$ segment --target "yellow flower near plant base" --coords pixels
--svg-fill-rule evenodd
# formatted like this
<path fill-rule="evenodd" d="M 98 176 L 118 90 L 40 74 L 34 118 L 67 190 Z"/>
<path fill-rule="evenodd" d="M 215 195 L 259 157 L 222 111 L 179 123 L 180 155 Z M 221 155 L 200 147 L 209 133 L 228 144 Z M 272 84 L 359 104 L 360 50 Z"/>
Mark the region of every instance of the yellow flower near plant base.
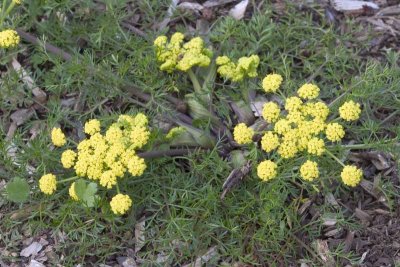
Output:
<path fill-rule="evenodd" d="M 300 97 L 306 100 L 318 98 L 320 90 L 319 87 L 313 84 L 308 83 L 303 85 L 298 89 L 298 91 L 297 92 Z"/>
<path fill-rule="evenodd" d="M 134 155 L 128 160 L 127 167 L 128 171 L 130 172 L 132 176 L 138 176 L 142 175 L 147 167 L 143 158 L 137 157 L 139 156 Z"/>
<path fill-rule="evenodd" d="M 61 146 L 65 145 L 66 141 L 66 138 L 64 134 L 61 130 L 60 128 L 53 128 L 51 134 L 51 138 L 52 142 L 54 145 L 55 146 L 61 147 Z"/>
<path fill-rule="evenodd" d="M 130 208 L 132 205 L 132 201 L 128 195 L 120 194 L 118 194 L 114 196 L 110 202 L 111 209 L 114 214 L 118 215 L 122 215 L 126 213 Z"/>
<path fill-rule="evenodd" d="M 8 29 L 6 30 L 0 31 L 0 48 L 10 48 L 14 47 L 18 45 L 20 41 L 20 38 L 18 34 L 15 30 Z"/>
<path fill-rule="evenodd" d="M 261 146 L 264 151 L 269 152 L 273 151 L 275 149 L 279 146 L 279 137 L 271 131 L 267 131 L 263 136 L 261 140 Z"/>
<path fill-rule="evenodd" d="M 233 134 L 234 135 L 234 139 L 238 144 L 242 145 L 251 143 L 253 138 L 254 132 L 251 128 L 247 127 L 244 123 L 239 123 L 239 124 L 235 126 Z"/>
<path fill-rule="evenodd" d="M 314 180 L 314 179 L 319 177 L 319 174 L 318 165 L 316 162 L 309 160 L 307 160 L 300 168 L 300 173 L 301 177 L 305 180 L 310 181 Z"/>
<path fill-rule="evenodd" d="M 266 93 L 275 93 L 279 88 L 283 81 L 283 77 L 281 75 L 277 74 L 269 74 L 263 79 L 262 83 L 262 87 Z"/>
<path fill-rule="evenodd" d="M 39 181 L 39 187 L 41 191 L 45 194 L 49 195 L 53 194 L 56 190 L 56 176 L 50 173 L 42 176 Z"/>
<path fill-rule="evenodd" d="M 351 100 L 346 102 L 339 108 L 339 111 L 340 117 L 346 121 L 354 121 L 358 119 L 359 119 L 361 111 L 360 104 Z"/>
<path fill-rule="evenodd" d="M 61 162 L 64 168 L 70 168 L 74 166 L 77 155 L 74 151 L 70 150 L 67 150 L 63 152 L 61 156 Z"/>
<path fill-rule="evenodd" d="M 343 169 L 341 173 L 341 177 L 344 184 L 349 186 L 354 187 L 359 184 L 361 180 L 363 175 L 362 170 L 358 168 L 355 166 L 346 165 Z"/>
<path fill-rule="evenodd" d="M 79 199 L 76 193 L 75 188 L 75 182 L 74 182 L 70 185 L 69 190 L 69 194 L 71 198 L 75 201 L 78 201 Z"/>
<path fill-rule="evenodd" d="M 310 139 L 307 146 L 307 152 L 311 154 L 319 156 L 323 154 L 325 151 L 325 144 L 323 140 L 319 138 L 315 137 L 311 139 Z"/>
<path fill-rule="evenodd" d="M 288 97 L 285 102 L 285 110 L 289 111 L 290 112 L 299 111 L 301 108 L 303 104 L 303 101 L 299 98 L 295 96 L 291 97 Z"/>
<path fill-rule="evenodd" d="M 100 121 L 96 119 L 92 119 L 92 120 L 87 121 L 84 126 L 84 132 L 89 135 L 94 135 L 96 133 L 100 132 L 100 126 L 101 128 Z"/>
<path fill-rule="evenodd" d="M 123 130 L 122 132 L 121 128 L 115 123 L 108 128 L 105 134 L 105 140 L 110 144 L 121 143 L 121 141 L 124 137 Z"/>
<path fill-rule="evenodd" d="M 257 174 L 260 179 L 264 181 L 268 181 L 276 177 L 277 173 L 277 164 L 274 162 L 270 160 L 265 160 L 258 165 L 257 170 Z"/>
<path fill-rule="evenodd" d="M 327 139 L 333 142 L 339 141 L 344 137 L 345 133 L 343 126 L 338 123 L 331 123 L 327 124 L 325 132 Z"/>
<path fill-rule="evenodd" d="M 280 109 L 278 105 L 274 102 L 268 102 L 263 105 L 262 115 L 263 117 L 267 122 L 272 123 L 276 121 L 279 117 L 280 113 Z"/>

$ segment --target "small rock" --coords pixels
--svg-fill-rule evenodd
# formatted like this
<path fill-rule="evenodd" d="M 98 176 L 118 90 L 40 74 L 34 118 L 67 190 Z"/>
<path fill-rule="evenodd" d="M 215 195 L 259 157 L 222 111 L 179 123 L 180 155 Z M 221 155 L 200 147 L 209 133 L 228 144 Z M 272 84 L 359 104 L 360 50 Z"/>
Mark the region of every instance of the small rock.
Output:
<path fill-rule="evenodd" d="M 25 257 L 30 257 L 32 255 L 37 255 L 38 253 L 43 247 L 40 243 L 36 242 L 33 242 L 32 244 L 25 248 L 21 251 L 20 256 Z"/>

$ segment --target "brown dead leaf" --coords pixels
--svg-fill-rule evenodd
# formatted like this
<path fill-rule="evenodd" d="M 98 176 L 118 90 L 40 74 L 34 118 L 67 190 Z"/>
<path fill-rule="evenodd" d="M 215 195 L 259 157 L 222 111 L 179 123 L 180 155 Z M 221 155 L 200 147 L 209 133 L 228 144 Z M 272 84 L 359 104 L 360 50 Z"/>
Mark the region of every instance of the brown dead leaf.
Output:
<path fill-rule="evenodd" d="M 20 256 L 24 257 L 28 257 L 37 255 L 41 250 L 43 247 L 43 245 L 38 242 L 34 242 L 29 245 L 29 246 L 25 248 L 20 252 Z"/>
<path fill-rule="evenodd" d="M 16 72 L 20 73 L 20 77 L 26 85 L 31 91 L 36 101 L 42 104 L 46 102 L 47 96 L 45 92 L 35 85 L 34 81 L 32 77 L 28 75 L 24 68 L 21 65 L 15 58 L 13 58 L 11 63 L 13 67 Z"/>
<path fill-rule="evenodd" d="M 379 6 L 374 3 L 365 1 L 351 0 L 331 0 L 331 4 L 337 11 L 342 12 L 346 14 L 353 15 L 359 15 L 365 13 L 365 9 L 368 8 L 366 9 L 378 10 Z"/>
<path fill-rule="evenodd" d="M 234 6 L 229 12 L 229 15 L 235 19 L 237 20 L 241 20 L 244 16 L 245 12 L 249 2 L 248 0 L 244 0 Z"/>
<path fill-rule="evenodd" d="M 204 265 L 202 264 L 205 264 L 215 257 L 217 256 L 217 250 L 215 245 L 214 247 L 212 247 L 202 256 L 197 258 L 195 262 L 188 264 L 187 264 L 182 267 L 200 267 Z"/>
<path fill-rule="evenodd" d="M 27 109 L 19 109 L 14 112 L 10 115 L 10 119 L 17 125 L 15 126 L 19 126 L 23 124 L 31 118 L 34 114 L 35 113 L 33 109 L 31 108 Z"/>
<path fill-rule="evenodd" d="M 135 225 L 135 253 L 136 253 L 141 250 L 145 243 L 145 217 L 143 217 L 139 219 L 139 220 Z"/>
<path fill-rule="evenodd" d="M 371 220 L 372 219 L 370 215 L 364 211 L 358 208 L 356 208 L 355 211 L 355 215 L 358 219 L 362 220 L 361 221 L 364 225 L 368 225 Z"/>
<path fill-rule="evenodd" d="M 326 240 L 322 240 L 318 239 L 313 242 L 314 247 L 317 252 L 318 255 L 325 264 L 324 266 L 331 267 L 335 266 L 335 261 L 329 249 L 328 244 Z"/>
<path fill-rule="evenodd" d="M 203 3 L 203 6 L 208 8 L 215 7 L 222 5 L 228 4 L 229 3 L 239 1 L 237 0 L 207 0 L 207 1 Z"/>
<path fill-rule="evenodd" d="M 232 171 L 225 181 L 222 187 L 223 189 L 220 199 L 223 200 L 226 194 L 235 186 L 241 181 L 243 180 L 245 176 L 249 173 L 251 168 L 251 164 L 249 160 L 245 165 L 240 168 L 237 168 L 233 170 Z"/>

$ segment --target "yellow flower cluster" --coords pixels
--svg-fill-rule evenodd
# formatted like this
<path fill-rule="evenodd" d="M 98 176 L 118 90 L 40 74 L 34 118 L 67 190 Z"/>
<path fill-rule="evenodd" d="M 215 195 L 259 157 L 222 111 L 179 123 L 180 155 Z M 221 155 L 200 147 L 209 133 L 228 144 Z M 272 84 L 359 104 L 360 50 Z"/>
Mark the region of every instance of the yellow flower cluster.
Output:
<path fill-rule="evenodd" d="M 257 77 L 257 68 L 259 64 L 260 60 L 257 55 L 252 55 L 248 57 L 241 57 L 237 63 L 232 62 L 230 58 L 226 56 L 221 56 L 216 58 L 216 63 L 219 67 L 218 66 L 217 72 L 220 76 L 226 79 L 232 80 L 234 82 L 242 81 L 245 77 Z"/>
<path fill-rule="evenodd" d="M 346 167 L 345 165 L 341 173 L 341 176 L 343 183 L 349 186 L 354 187 L 359 184 L 361 180 L 363 175 L 362 170 L 354 166 L 350 166 L 348 164 Z"/>
<path fill-rule="evenodd" d="M 86 177 L 97 182 L 105 188 L 110 189 L 117 184 L 117 180 L 124 177 L 128 172 L 132 176 L 138 176 L 142 175 L 146 168 L 145 160 L 136 154 L 136 150 L 141 148 L 146 145 L 150 136 L 150 132 L 148 128 L 148 119 L 144 114 L 140 113 L 134 116 L 126 115 L 120 115 L 115 123 L 111 124 L 104 134 L 101 133 L 101 125 L 99 121 L 95 119 L 86 122 L 84 126 L 84 131 L 88 134 L 88 138 L 81 141 L 77 146 L 76 152 L 70 149 L 64 151 L 61 156 L 61 162 L 64 168 L 71 168 L 73 167 L 78 177 Z M 112 209 L 114 213 L 119 214 L 125 213 L 131 205 L 131 201 L 129 197 L 119 193 L 111 202 Z M 46 194 L 52 194 L 56 189 L 56 177 L 50 173 L 42 177 L 39 182 L 40 189 Z M 51 134 L 52 142 L 57 146 L 63 146 L 66 142 L 65 136 L 59 128 L 54 128 Z M 75 190 L 75 183 L 72 183 L 69 189 L 69 194 L 73 200 L 79 200 Z"/>
<path fill-rule="evenodd" d="M 318 97 L 320 90 L 316 85 L 307 83 L 300 87 L 297 92 L 300 97 L 304 99 L 314 99 Z"/>
<path fill-rule="evenodd" d="M 264 92 L 270 93 L 268 92 L 274 93 L 278 90 L 283 80 L 282 76 L 278 74 L 269 74 L 263 79 L 262 84 L 262 88 L 266 91 Z"/>
<path fill-rule="evenodd" d="M 171 129 L 170 130 L 167 134 L 166 137 L 166 139 L 171 139 L 177 136 L 178 136 L 186 131 L 187 130 L 183 127 L 179 126 L 180 127 L 175 127 Z"/>
<path fill-rule="evenodd" d="M 358 119 L 360 115 L 361 111 L 360 104 L 355 102 L 351 100 L 349 101 L 344 103 L 339 109 L 339 113 L 341 118 L 347 121 L 354 121 Z"/>
<path fill-rule="evenodd" d="M 18 45 L 20 41 L 20 38 L 18 34 L 15 30 L 8 29 L 6 30 L 0 31 L 0 48 L 10 48 L 14 47 Z"/>
<path fill-rule="evenodd" d="M 68 168 L 66 169 L 73 167 L 75 163 L 74 164 L 77 155 L 76 154 L 75 152 L 69 149 L 69 150 L 64 151 L 61 156 L 61 162 L 64 168 Z"/>
<path fill-rule="evenodd" d="M 120 194 L 116 194 L 112 199 L 110 203 L 111 209 L 114 213 L 118 215 L 122 215 L 126 213 L 128 211 L 132 204 L 132 201 L 128 195 Z"/>
<path fill-rule="evenodd" d="M 317 165 L 317 163 L 313 161 L 307 160 L 300 168 L 300 174 L 303 179 L 310 181 L 314 180 L 314 179 L 319 177 L 318 163 Z"/>
<path fill-rule="evenodd" d="M 234 139 L 239 145 L 248 144 L 252 142 L 252 137 L 253 139 L 254 132 L 251 128 L 247 127 L 244 123 L 239 123 L 241 124 L 236 125 L 234 129 L 233 136 L 234 134 Z"/>
<path fill-rule="evenodd" d="M 53 128 L 51 134 L 52 143 L 56 146 L 60 147 L 66 144 L 66 138 L 64 134 L 61 130 L 60 128 Z"/>
<path fill-rule="evenodd" d="M 344 137 L 345 133 L 343 126 L 336 122 L 327 122 L 330 111 L 328 106 L 324 102 L 317 100 L 320 90 L 315 84 L 304 84 L 297 91 L 297 96 L 292 96 L 285 99 L 283 111 L 278 104 L 271 101 L 263 105 L 262 117 L 269 123 L 274 124 L 264 134 L 261 139 L 261 149 L 268 153 L 272 153 L 276 150 L 277 154 L 284 159 L 288 159 L 293 158 L 300 153 L 308 153 L 310 157 L 320 157 L 326 152 L 325 139 L 332 142 L 340 141 Z M 339 108 L 340 117 L 346 120 L 354 120 L 358 118 L 361 112 L 359 104 L 349 101 Z M 300 175 L 304 180 L 311 181 L 319 177 L 318 163 L 308 159 L 300 168 Z M 276 163 L 267 160 L 260 163 L 257 169 L 258 176 L 263 180 L 268 180 L 276 176 Z M 342 173 L 342 180 L 347 185 L 354 186 L 360 182 L 362 172 L 354 167 L 345 167 Z M 270 74 L 265 77 L 263 83 L 263 89 L 267 92 L 276 92 L 282 82 L 282 77 L 277 74 Z M 242 143 L 249 142 L 253 133 L 249 134 L 245 130 L 249 128 L 243 124 L 240 124 L 235 127 L 234 134 L 235 140 Z"/>
<path fill-rule="evenodd" d="M 194 66 L 206 67 L 210 64 L 212 56 L 212 51 L 204 47 L 204 42 L 200 37 L 196 37 L 185 43 L 184 42 L 184 34 L 177 32 L 172 35 L 169 42 L 167 36 L 160 36 L 155 39 L 154 44 L 156 50 L 156 54 L 158 61 L 162 63 L 160 69 L 171 73 L 174 69 L 186 72 Z"/>
<path fill-rule="evenodd" d="M 268 102 L 263 106 L 262 115 L 263 117 L 267 122 L 272 123 L 276 121 L 279 117 L 280 113 L 280 110 L 279 105 L 273 102 Z"/>
<path fill-rule="evenodd" d="M 56 190 L 56 185 L 57 181 L 56 180 L 56 176 L 50 173 L 42 176 L 39 181 L 39 187 L 41 191 L 45 194 L 49 195 L 53 194 Z"/>
<path fill-rule="evenodd" d="M 265 160 L 258 165 L 257 170 L 257 174 L 263 181 L 267 181 L 273 179 L 277 174 L 277 164 L 270 160 Z"/>
<path fill-rule="evenodd" d="M 14 3 L 18 5 L 21 4 L 21 0 L 12 0 L 13 2 Z"/>
<path fill-rule="evenodd" d="M 338 123 L 331 123 L 327 124 L 325 132 L 326 134 L 327 139 L 334 142 L 337 141 L 339 141 L 344 137 L 345 133 L 343 126 Z"/>

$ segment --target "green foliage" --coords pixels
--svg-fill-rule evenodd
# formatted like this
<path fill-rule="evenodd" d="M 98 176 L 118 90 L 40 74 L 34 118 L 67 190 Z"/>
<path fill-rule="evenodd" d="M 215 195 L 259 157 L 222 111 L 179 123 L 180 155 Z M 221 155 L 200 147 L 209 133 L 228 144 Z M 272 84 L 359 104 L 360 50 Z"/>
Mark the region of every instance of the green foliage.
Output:
<path fill-rule="evenodd" d="M 8 200 L 18 203 L 22 203 L 26 201 L 28 199 L 30 191 L 30 187 L 26 180 L 22 179 L 16 176 L 13 180 L 7 183 L 6 188 L 7 196 Z"/>
<path fill-rule="evenodd" d="M 88 207 L 94 207 L 96 203 L 97 200 L 98 202 L 98 196 L 96 195 L 97 191 L 97 184 L 93 182 L 88 183 L 84 180 L 83 179 L 79 179 L 79 180 L 75 182 L 75 191 L 78 198 L 82 203 Z"/>

